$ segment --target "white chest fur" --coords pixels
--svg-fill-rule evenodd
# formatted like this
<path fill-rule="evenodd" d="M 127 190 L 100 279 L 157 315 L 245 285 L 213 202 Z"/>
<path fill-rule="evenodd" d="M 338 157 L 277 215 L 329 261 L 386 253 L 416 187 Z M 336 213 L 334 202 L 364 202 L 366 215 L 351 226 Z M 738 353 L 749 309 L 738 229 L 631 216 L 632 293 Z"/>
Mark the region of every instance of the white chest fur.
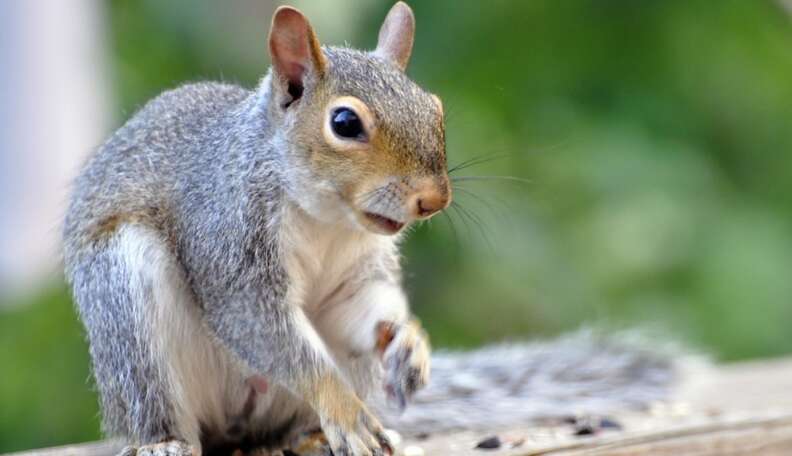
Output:
<path fill-rule="evenodd" d="M 283 226 L 288 228 L 281 235 L 286 270 L 290 280 L 289 299 L 292 305 L 299 306 L 318 334 L 334 355 L 364 353 L 374 350 L 376 329 L 378 322 L 401 322 L 407 319 L 407 301 L 399 283 L 396 238 L 365 232 L 343 222 L 332 224 L 318 221 L 295 207 L 286 213 Z"/>
<path fill-rule="evenodd" d="M 332 224 L 318 221 L 297 208 L 288 210 L 283 223 L 282 243 L 285 256 L 285 265 L 293 291 L 298 303 L 309 316 L 316 314 L 325 306 L 329 305 L 352 292 L 365 281 L 366 277 L 376 265 L 378 257 L 389 254 L 395 250 L 394 238 L 379 235 L 363 231 L 343 222 Z"/>

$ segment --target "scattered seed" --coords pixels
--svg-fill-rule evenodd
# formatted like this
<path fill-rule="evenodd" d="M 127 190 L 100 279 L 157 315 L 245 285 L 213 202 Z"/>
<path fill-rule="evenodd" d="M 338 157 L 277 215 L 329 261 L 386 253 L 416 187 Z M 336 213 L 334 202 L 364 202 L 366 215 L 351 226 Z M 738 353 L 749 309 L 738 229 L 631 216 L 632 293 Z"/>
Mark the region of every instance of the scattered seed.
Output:
<path fill-rule="evenodd" d="M 573 435 L 578 436 L 588 436 L 592 435 L 596 433 L 596 429 L 588 423 L 580 423 L 576 425 L 574 430 Z"/>
<path fill-rule="evenodd" d="M 492 436 L 482 440 L 477 444 L 475 448 L 480 449 L 499 449 L 502 445 L 501 439 L 497 436 Z"/>
<path fill-rule="evenodd" d="M 599 426 L 604 429 L 608 429 L 621 430 L 623 427 L 619 422 L 612 418 L 608 417 L 602 417 L 599 422 Z"/>
<path fill-rule="evenodd" d="M 573 434 L 577 436 L 586 436 L 595 434 L 603 430 L 621 430 L 623 427 L 616 419 L 605 416 L 601 417 L 585 415 L 581 415 L 577 416 L 569 416 L 562 418 L 562 422 L 573 426 Z"/>
<path fill-rule="evenodd" d="M 565 424 L 573 425 L 577 423 L 578 419 L 578 417 L 569 415 L 571 416 L 566 416 L 561 419 L 561 422 Z"/>

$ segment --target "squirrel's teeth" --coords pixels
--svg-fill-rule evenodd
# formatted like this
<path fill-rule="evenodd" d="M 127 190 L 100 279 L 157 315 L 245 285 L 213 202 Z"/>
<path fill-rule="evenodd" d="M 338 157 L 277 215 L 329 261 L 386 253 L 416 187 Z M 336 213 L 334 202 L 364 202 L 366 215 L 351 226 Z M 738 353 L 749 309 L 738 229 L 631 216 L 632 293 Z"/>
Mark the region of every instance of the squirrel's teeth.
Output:
<path fill-rule="evenodd" d="M 365 215 L 367 219 L 376 225 L 381 229 L 386 232 L 390 234 L 394 234 L 402 229 L 405 224 L 381 215 L 368 212 L 366 212 Z"/>

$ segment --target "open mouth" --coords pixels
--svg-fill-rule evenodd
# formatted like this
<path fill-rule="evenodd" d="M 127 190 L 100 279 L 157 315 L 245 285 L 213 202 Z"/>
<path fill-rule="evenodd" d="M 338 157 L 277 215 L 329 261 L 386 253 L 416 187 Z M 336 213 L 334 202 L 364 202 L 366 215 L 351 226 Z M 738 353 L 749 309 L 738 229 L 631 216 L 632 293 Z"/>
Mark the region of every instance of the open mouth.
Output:
<path fill-rule="evenodd" d="M 374 224 L 383 231 L 389 234 L 394 234 L 403 228 L 405 224 L 381 215 L 369 212 L 365 212 L 364 214 L 367 220 L 368 220 Z"/>

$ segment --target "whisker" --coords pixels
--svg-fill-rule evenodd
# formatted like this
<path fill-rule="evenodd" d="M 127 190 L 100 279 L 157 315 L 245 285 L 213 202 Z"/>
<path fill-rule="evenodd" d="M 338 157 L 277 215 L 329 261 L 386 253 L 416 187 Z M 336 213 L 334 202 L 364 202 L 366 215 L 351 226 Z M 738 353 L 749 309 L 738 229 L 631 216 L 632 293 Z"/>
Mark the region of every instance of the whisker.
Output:
<path fill-rule="evenodd" d="M 516 210 L 514 204 L 506 199 L 500 197 L 489 192 L 482 194 L 473 191 L 468 187 L 464 186 L 460 183 L 455 182 L 452 187 L 454 192 L 460 191 L 461 194 L 469 196 L 486 207 L 495 218 L 495 220 L 503 220 L 507 226 L 514 228 Z"/>
<path fill-rule="evenodd" d="M 489 194 L 485 195 L 481 195 L 472 191 L 469 187 L 464 186 L 459 183 L 454 183 L 452 187 L 453 191 L 457 191 L 458 190 L 465 194 L 469 195 L 475 198 L 479 201 L 485 204 L 491 204 L 485 197 L 490 198 L 496 203 L 503 209 L 507 211 L 512 211 L 514 208 L 508 203 L 504 199 L 497 197 L 499 196 Z"/>
<path fill-rule="evenodd" d="M 469 235 L 472 231 L 470 227 L 469 221 L 463 216 L 458 207 L 458 206 L 459 205 L 454 202 L 453 201 L 449 207 L 454 210 L 454 211 L 459 218 L 463 223 L 465 226 Z"/>
<path fill-rule="evenodd" d="M 498 155 L 482 156 L 478 156 L 464 161 L 454 166 L 447 171 L 450 174 L 454 172 L 474 166 L 505 158 L 509 156 L 508 154 L 496 154 Z"/>
<path fill-rule="evenodd" d="M 511 214 L 511 208 L 503 201 L 497 198 L 492 197 L 502 211 L 502 214 L 495 210 L 495 205 L 482 196 L 460 186 L 454 186 L 454 192 L 460 192 L 474 199 L 488 209 L 494 217 L 498 218 L 502 217 L 509 218 Z"/>
<path fill-rule="evenodd" d="M 453 182 L 481 181 L 491 181 L 495 180 L 510 181 L 528 184 L 533 182 L 529 180 L 513 176 L 511 176 L 483 175 L 485 176 L 451 176 L 450 179 Z"/>
<path fill-rule="evenodd" d="M 455 207 L 459 213 L 469 220 L 478 230 L 484 240 L 487 244 L 491 252 L 494 252 L 494 246 L 491 241 L 485 229 L 485 225 L 481 218 L 476 214 L 467 209 L 457 202 L 453 202 L 451 207 Z"/>
<path fill-rule="evenodd" d="M 360 196 L 357 204 L 360 206 L 374 205 L 380 201 L 377 200 L 382 198 L 384 190 L 380 187 L 379 187 L 367 192 Z M 373 200 L 375 204 L 370 204 Z"/>
<path fill-rule="evenodd" d="M 453 221 L 451 217 L 445 209 L 441 212 L 443 215 L 447 220 L 453 234 L 454 241 L 456 246 L 458 247 L 460 245 L 457 231 Z"/>

